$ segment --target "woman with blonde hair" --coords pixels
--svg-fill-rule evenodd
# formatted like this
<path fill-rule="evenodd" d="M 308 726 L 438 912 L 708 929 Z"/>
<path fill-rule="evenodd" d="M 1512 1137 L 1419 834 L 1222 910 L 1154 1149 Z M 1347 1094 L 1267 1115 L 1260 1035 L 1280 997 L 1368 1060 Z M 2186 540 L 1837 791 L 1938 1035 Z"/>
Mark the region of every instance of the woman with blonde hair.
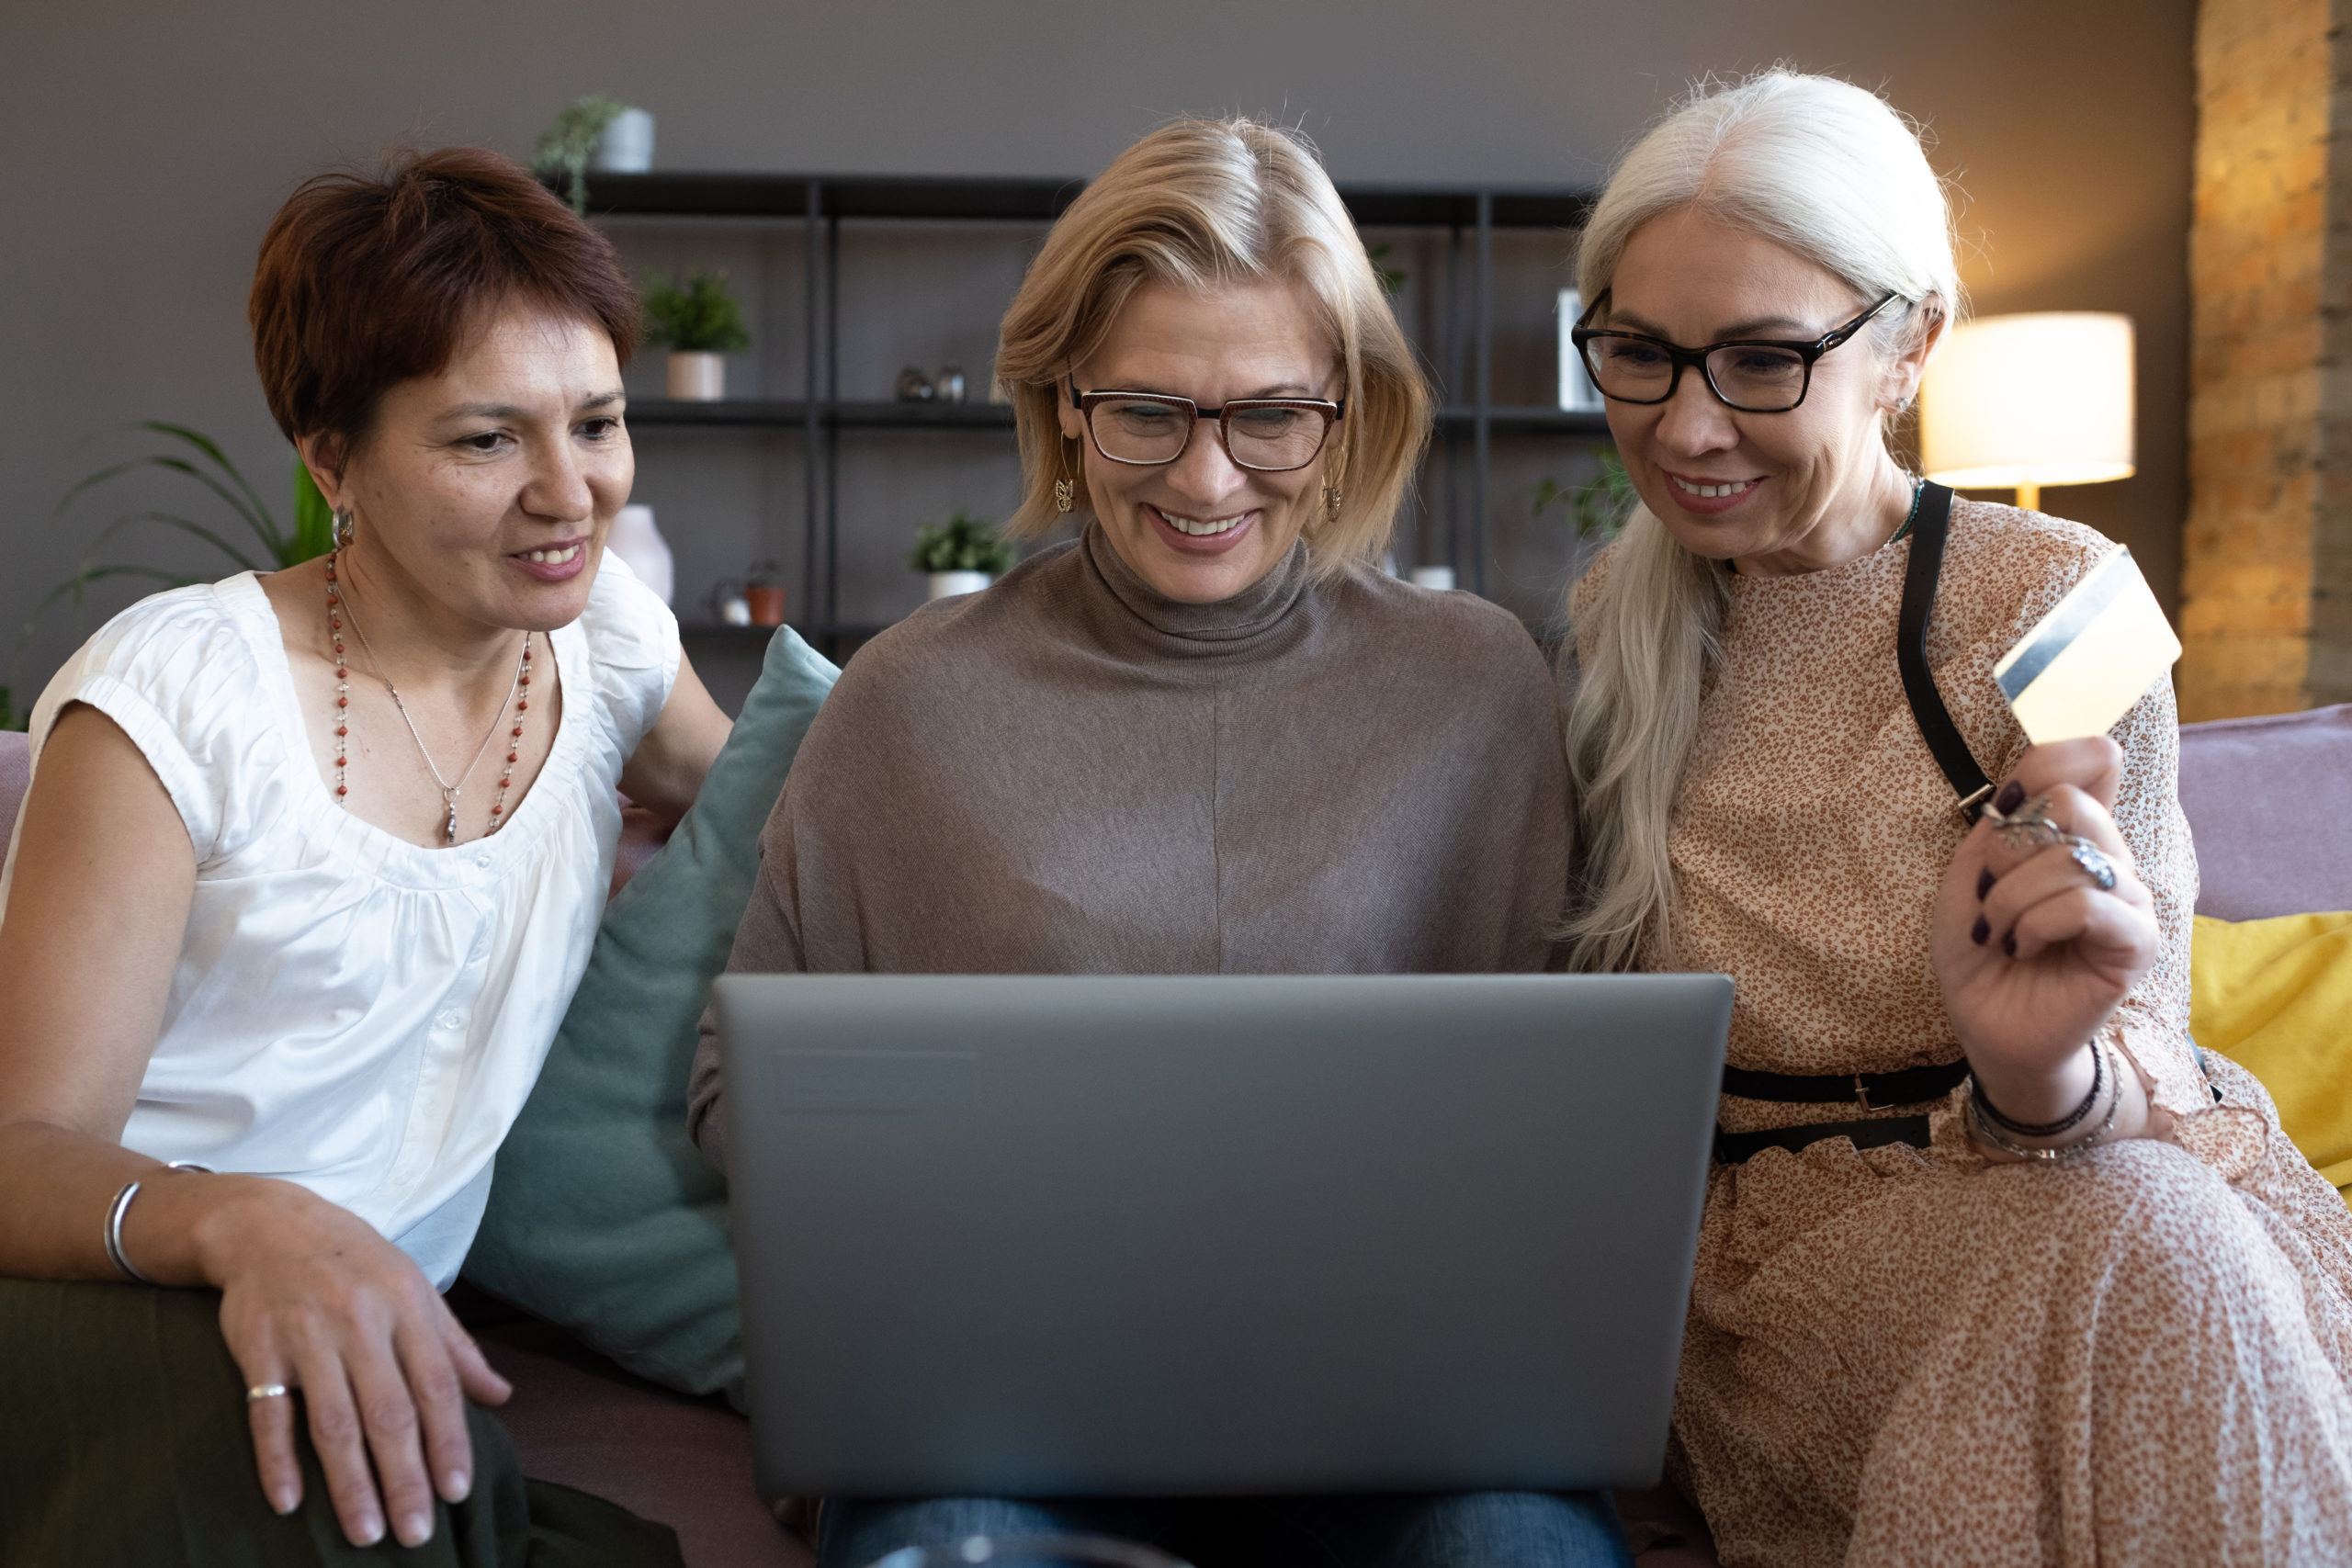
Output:
<path fill-rule="evenodd" d="M 1182 974 L 1534 970 L 1545 966 L 1565 899 L 1569 823 L 1552 684 L 1536 647 L 1514 617 L 1475 597 L 1404 586 L 1374 570 L 1427 436 L 1430 396 L 1346 211 L 1308 147 L 1288 132 L 1241 119 L 1181 121 L 1144 138 L 1084 192 L 1052 230 L 1004 321 L 997 371 L 1014 393 L 1027 493 L 1012 531 L 1034 539 L 1067 517 L 1083 528 L 979 593 L 931 604 L 861 649 L 811 728 L 762 840 L 762 871 L 729 964 L 737 971 Z M 825 1564 L 862 1564 L 908 1544 L 1068 1528 L 1157 1541 L 1209 1568 L 1238 1561 L 1510 1565 L 1623 1561 L 1609 1505 L 1598 1498 L 1515 1495 L 1430 1499 L 829 1503 L 820 1532 Z M 718 1057 L 707 1038 L 693 1087 L 695 1130 L 706 1155 L 725 1165 Z"/>
<path fill-rule="evenodd" d="M 2198 872 L 2176 792 L 2177 729 L 2169 682 L 2158 682 L 2107 738 L 2029 747 L 1991 674 L 1993 663 L 2112 547 L 2080 525 L 1953 496 L 1903 471 L 1885 441 L 1961 302 L 1944 196 L 1910 128 L 1877 96 L 1835 80 L 1779 72 L 1700 92 L 1629 152 L 1590 219 L 1577 265 L 1591 313 L 1576 333 L 1644 505 L 1572 595 L 1580 671 L 1566 733 L 1586 852 L 1570 944 L 1582 967 L 1728 971 L 1738 992 L 1675 1416 L 1671 1472 L 1704 1510 L 1726 1564 L 2352 1562 L 2352 1219 L 2287 1139 L 2259 1083 L 2188 1037 L 2188 929 Z"/>

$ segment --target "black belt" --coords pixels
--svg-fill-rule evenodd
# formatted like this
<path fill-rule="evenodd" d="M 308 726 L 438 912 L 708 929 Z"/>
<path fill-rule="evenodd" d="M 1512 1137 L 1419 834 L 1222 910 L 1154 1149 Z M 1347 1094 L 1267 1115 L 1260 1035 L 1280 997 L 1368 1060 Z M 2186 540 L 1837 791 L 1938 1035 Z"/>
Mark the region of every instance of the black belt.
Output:
<path fill-rule="evenodd" d="M 1722 1092 L 1742 1098 L 1783 1103 L 1833 1103 L 1852 1099 L 1866 1111 L 1919 1103 L 1943 1097 L 1966 1078 L 1970 1069 L 1965 1060 L 1887 1073 L 1804 1076 L 1751 1071 L 1726 1066 L 1722 1074 Z"/>
<path fill-rule="evenodd" d="M 1970 1069 L 1964 1060 L 1888 1073 L 1809 1076 L 1766 1073 L 1725 1066 L 1721 1080 L 1724 1094 L 1779 1103 L 1831 1103 L 1850 1098 L 1868 1111 L 1939 1100 L 1967 1078 Z M 1797 1152 L 1815 1142 L 1841 1136 L 1850 1138 L 1858 1150 L 1900 1143 L 1925 1149 L 1930 1143 L 1928 1116 L 1917 1115 L 1858 1121 L 1806 1124 L 1740 1134 L 1716 1131 L 1713 1155 L 1717 1163 L 1738 1164 L 1769 1147 Z"/>
<path fill-rule="evenodd" d="M 1795 1153 L 1816 1142 L 1841 1136 L 1851 1138 L 1858 1150 L 1901 1143 L 1922 1148 L 1930 1145 L 1929 1119 L 1926 1114 L 1842 1122 L 1807 1124 L 1741 1134 L 1729 1134 L 1718 1129 L 1714 1136 L 1713 1159 L 1718 1164 L 1739 1164 L 1768 1148 L 1781 1148 Z"/>

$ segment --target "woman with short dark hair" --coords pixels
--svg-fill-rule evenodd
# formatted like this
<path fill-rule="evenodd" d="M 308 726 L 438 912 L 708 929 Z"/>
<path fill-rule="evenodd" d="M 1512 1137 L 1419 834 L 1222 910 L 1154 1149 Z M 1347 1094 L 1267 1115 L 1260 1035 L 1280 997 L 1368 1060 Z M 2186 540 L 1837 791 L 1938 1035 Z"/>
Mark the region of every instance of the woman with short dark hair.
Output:
<path fill-rule="evenodd" d="M 64 665 L 33 711 L 34 774 L 0 889 L 0 1383 L 9 1405 L 0 1556 L 11 1562 L 324 1562 L 390 1536 L 441 1562 L 676 1562 L 669 1532 L 563 1489 L 526 1488 L 496 1424 L 468 1403 L 503 1400 L 506 1389 L 442 1303 L 481 1216 L 495 1151 L 527 1096 L 594 942 L 620 831 L 618 791 L 673 818 L 690 804 L 729 728 L 684 660 L 671 613 L 602 549 L 634 475 L 619 373 L 635 344 L 637 302 L 606 243 L 507 159 L 463 148 L 400 161 L 379 176 L 323 175 L 298 190 L 268 230 L 250 301 L 257 360 L 269 405 L 335 513 L 335 547 L 321 560 L 154 595 L 115 617 Z"/>

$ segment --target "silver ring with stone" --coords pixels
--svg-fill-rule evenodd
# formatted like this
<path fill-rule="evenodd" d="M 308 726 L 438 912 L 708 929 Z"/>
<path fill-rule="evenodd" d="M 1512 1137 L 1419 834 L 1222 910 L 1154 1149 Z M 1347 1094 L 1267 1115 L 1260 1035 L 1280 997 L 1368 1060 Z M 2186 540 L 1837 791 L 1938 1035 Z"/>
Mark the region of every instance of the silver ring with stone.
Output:
<path fill-rule="evenodd" d="M 2112 863 L 2101 851 L 2086 839 L 2069 835 L 2067 841 L 2070 855 L 2080 869 L 2084 871 L 2100 892 L 2112 892 L 2117 885 L 2117 874 Z"/>
<path fill-rule="evenodd" d="M 250 1404 L 267 1399 L 287 1397 L 289 1393 L 288 1386 L 281 1383 L 267 1383 L 250 1386 L 245 1393 L 246 1402 Z"/>

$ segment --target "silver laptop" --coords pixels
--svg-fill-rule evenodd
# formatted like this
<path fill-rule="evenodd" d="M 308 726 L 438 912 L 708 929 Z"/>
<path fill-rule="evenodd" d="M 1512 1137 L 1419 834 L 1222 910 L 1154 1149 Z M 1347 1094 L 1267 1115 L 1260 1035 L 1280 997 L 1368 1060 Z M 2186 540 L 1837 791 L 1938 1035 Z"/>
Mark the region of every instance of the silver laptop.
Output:
<path fill-rule="evenodd" d="M 1136 1495 L 1546 1489 L 1651 1485 L 1660 1473 L 1733 991 L 1725 976 L 1046 977 L 725 976 L 714 989 L 729 1093 L 732 1202 L 758 1480 L 766 1495 Z"/>

